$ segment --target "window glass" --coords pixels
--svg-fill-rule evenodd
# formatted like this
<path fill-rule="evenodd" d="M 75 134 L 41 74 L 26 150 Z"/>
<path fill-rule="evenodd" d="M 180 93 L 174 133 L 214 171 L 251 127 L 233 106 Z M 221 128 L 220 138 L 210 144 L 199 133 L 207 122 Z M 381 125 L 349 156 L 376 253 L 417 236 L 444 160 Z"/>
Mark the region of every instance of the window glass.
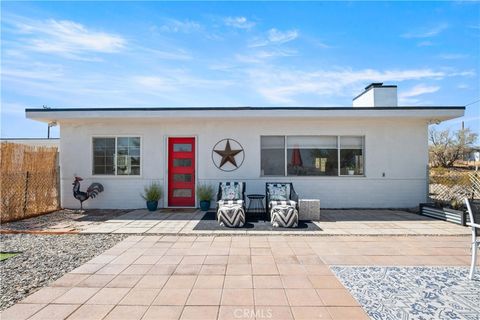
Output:
<path fill-rule="evenodd" d="M 175 143 L 173 146 L 173 151 L 176 152 L 192 152 L 192 144 L 188 143 L 184 144 Z"/>
<path fill-rule="evenodd" d="M 363 142 L 363 137 L 345 136 L 340 138 L 340 175 L 363 175 L 364 173 Z"/>
<path fill-rule="evenodd" d="M 265 136 L 261 138 L 261 176 L 285 176 L 285 138 L 282 136 Z"/>
<path fill-rule="evenodd" d="M 176 167 L 191 167 L 192 165 L 192 159 L 177 158 L 173 160 L 173 166 Z"/>
<path fill-rule="evenodd" d="M 337 149 L 337 136 L 287 136 L 287 148 L 297 148 L 318 149 Z"/>
<path fill-rule="evenodd" d="M 174 189 L 173 192 L 173 197 L 192 197 L 192 190 L 190 189 Z"/>
<path fill-rule="evenodd" d="M 140 137 L 109 137 L 105 138 L 95 137 L 93 140 L 93 175 L 140 175 Z M 116 156 L 116 164 L 115 161 L 115 154 Z"/>
<path fill-rule="evenodd" d="M 117 175 L 140 175 L 140 137 L 117 137 Z"/>
<path fill-rule="evenodd" d="M 176 182 L 191 182 L 192 180 L 192 174 L 179 174 L 175 173 L 173 176 L 173 180 Z"/>
<path fill-rule="evenodd" d="M 261 139 L 261 174 L 264 176 L 283 176 L 286 174 L 289 176 L 328 176 L 351 175 L 364 175 L 364 137 L 360 136 L 289 136 L 285 137 L 281 136 L 263 136 Z M 285 165 L 287 171 L 285 174 Z"/>
<path fill-rule="evenodd" d="M 93 175 L 114 175 L 115 173 L 114 166 L 115 142 L 115 138 L 93 138 Z"/>
<path fill-rule="evenodd" d="M 289 136 L 287 139 L 287 174 L 290 176 L 334 176 L 338 175 L 338 161 L 337 140 L 337 136 Z"/>

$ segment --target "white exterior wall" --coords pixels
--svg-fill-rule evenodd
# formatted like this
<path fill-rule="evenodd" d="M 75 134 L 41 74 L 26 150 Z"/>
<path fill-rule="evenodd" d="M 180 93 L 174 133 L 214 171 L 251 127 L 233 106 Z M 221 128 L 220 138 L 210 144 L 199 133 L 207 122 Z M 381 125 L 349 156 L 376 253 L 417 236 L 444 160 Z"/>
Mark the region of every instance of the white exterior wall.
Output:
<path fill-rule="evenodd" d="M 397 88 L 395 87 L 381 87 L 377 88 L 373 88 L 375 99 L 374 106 L 377 107 L 395 107 L 398 105 L 397 92 Z"/>
<path fill-rule="evenodd" d="M 354 99 L 352 103 L 353 107 L 374 107 L 375 105 L 375 99 L 374 90 L 370 89 Z"/>
<path fill-rule="evenodd" d="M 101 182 L 106 190 L 95 199 L 89 199 L 84 204 L 84 208 L 141 208 L 146 205 L 140 195 L 144 186 L 152 180 L 160 180 L 167 191 L 167 136 L 195 136 L 197 145 L 196 174 L 197 182 L 206 182 L 218 185 L 219 181 L 245 181 L 247 185 L 246 193 L 264 193 L 266 181 L 291 181 L 301 198 L 320 198 L 322 208 L 398 208 L 413 207 L 426 200 L 427 133 L 426 122 L 419 119 L 331 120 L 293 120 L 261 118 L 257 119 L 211 120 L 205 119 L 193 120 L 129 119 L 76 121 L 61 123 L 61 162 L 62 206 L 66 208 L 79 208 L 79 202 L 72 196 L 72 183 L 74 174 L 83 177 L 82 192 L 93 182 Z M 260 177 L 260 135 L 365 135 L 365 177 Z M 92 176 L 92 136 L 140 136 L 142 152 L 141 165 L 141 176 Z M 211 154 L 213 146 L 225 137 L 237 140 L 244 147 L 245 159 L 240 168 L 232 172 L 223 172 L 216 168 L 212 161 Z"/>
<path fill-rule="evenodd" d="M 353 107 L 394 107 L 398 106 L 397 87 L 373 87 L 368 90 L 358 97 L 353 100 Z"/>

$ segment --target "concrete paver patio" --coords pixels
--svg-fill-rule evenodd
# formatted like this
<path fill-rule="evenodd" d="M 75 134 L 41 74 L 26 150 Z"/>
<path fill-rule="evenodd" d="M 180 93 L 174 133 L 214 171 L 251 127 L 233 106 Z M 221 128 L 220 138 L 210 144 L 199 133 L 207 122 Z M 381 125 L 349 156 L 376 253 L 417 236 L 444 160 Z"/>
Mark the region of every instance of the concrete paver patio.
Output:
<path fill-rule="evenodd" d="M 328 265 L 434 265 L 465 266 L 469 264 L 468 237 L 444 236 L 437 237 L 351 236 L 312 237 L 276 236 L 159 236 L 148 235 L 129 237 L 90 261 L 23 300 L 1 314 L 2 319 L 201 319 L 367 319 L 368 317 L 358 303 L 337 279 Z"/>
<path fill-rule="evenodd" d="M 320 231 L 257 231 L 253 229 L 237 229 L 216 231 L 208 230 L 194 230 L 194 228 L 203 217 L 205 213 L 200 211 L 188 212 L 156 212 L 152 213 L 145 210 L 136 210 L 99 224 L 81 229 L 81 233 L 123 233 L 146 234 L 182 234 L 186 235 L 193 234 L 298 234 L 299 232 L 303 235 L 465 235 L 469 234 L 470 230 L 462 226 L 399 210 L 322 210 L 320 222 L 313 222 L 320 227 Z"/>
<path fill-rule="evenodd" d="M 334 210 L 322 209 L 320 221 L 314 222 L 320 230 L 310 231 L 300 229 L 288 231 L 282 230 L 269 231 L 252 228 L 243 228 L 223 230 L 195 230 L 196 226 L 206 213 L 193 209 L 182 210 L 176 209 L 162 209 L 153 213 L 142 209 L 124 212 L 105 210 L 86 211 L 82 213 L 66 212 L 61 211 L 42 216 L 4 224 L 0 225 L 0 232 L 19 232 L 88 233 L 154 234 L 189 235 L 234 235 L 259 235 L 278 234 L 324 235 L 328 236 L 337 235 L 466 235 L 471 234 L 469 228 L 400 210 L 371 209 L 365 210 Z"/>

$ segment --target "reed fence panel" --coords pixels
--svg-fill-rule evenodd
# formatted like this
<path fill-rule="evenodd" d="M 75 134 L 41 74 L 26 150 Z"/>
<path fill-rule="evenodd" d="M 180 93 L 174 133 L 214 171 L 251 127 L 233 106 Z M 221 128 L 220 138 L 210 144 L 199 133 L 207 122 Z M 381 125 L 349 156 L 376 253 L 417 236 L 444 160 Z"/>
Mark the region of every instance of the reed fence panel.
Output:
<path fill-rule="evenodd" d="M 37 147 L 18 144 L 6 143 L 2 143 L 0 157 L 0 196 L 1 200 L 0 205 L 0 222 L 6 222 L 26 218 L 50 212 L 59 209 L 60 205 L 60 197 L 58 163 L 58 153 L 56 147 Z"/>

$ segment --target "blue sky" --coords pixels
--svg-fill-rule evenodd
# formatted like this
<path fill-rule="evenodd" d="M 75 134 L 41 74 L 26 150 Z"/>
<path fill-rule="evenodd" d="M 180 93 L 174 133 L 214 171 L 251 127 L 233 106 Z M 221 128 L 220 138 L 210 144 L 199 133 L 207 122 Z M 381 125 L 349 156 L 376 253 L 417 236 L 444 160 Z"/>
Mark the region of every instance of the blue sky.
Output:
<path fill-rule="evenodd" d="M 45 137 L 47 125 L 24 119 L 25 107 L 98 107 L 153 106 L 351 106 L 351 99 L 372 81 L 398 85 L 400 105 L 464 105 L 480 99 L 480 2 L 278 2 L 163 2 L 76 2 L 3 2 L 1 6 L 1 71 L 2 137 Z M 465 124 L 476 132 L 480 131 L 480 106 L 478 102 L 467 106 Z M 441 124 L 443 128 L 459 129 L 461 120 L 454 120 Z"/>

